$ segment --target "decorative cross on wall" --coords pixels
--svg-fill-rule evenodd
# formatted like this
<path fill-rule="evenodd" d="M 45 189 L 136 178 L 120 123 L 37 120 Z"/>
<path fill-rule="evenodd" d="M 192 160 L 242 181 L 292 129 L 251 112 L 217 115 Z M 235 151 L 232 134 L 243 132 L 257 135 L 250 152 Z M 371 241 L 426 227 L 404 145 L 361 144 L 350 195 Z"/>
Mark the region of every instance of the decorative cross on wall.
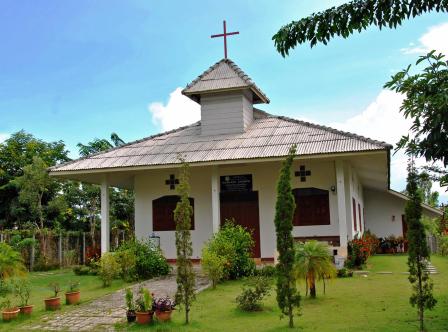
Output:
<path fill-rule="evenodd" d="M 179 184 L 179 180 L 175 178 L 175 175 L 173 174 L 172 173 L 169 177 L 169 179 L 165 181 L 165 184 L 170 186 L 170 190 L 174 190 L 175 189 L 175 185 Z"/>
<path fill-rule="evenodd" d="M 304 165 L 300 165 L 299 170 L 300 171 L 296 171 L 295 174 L 296 177 L 300 177 L 300 181 L 302 182 L 306 182 L 306 178 L 307 176 L 311 176 L 311 172 L 310 170 L 306 170 Z"/>

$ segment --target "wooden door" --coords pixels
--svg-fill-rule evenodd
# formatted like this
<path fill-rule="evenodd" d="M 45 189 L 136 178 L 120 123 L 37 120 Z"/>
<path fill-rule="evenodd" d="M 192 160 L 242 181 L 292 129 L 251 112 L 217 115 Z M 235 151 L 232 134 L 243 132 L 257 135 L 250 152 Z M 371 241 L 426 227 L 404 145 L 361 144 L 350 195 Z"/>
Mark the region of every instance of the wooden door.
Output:
<path fill-rule="evenodd" d="M 261 258 L 260 241 L 259 210 L 258 201 L 258 192 L 227 192 L 220 194 L 220 209 L 221 225 L 223 225 L 226 219 L 234 219 L 236 223 L 244 227 L 251 232 L 255 243 L 252 254 L 254 258 Z"/>

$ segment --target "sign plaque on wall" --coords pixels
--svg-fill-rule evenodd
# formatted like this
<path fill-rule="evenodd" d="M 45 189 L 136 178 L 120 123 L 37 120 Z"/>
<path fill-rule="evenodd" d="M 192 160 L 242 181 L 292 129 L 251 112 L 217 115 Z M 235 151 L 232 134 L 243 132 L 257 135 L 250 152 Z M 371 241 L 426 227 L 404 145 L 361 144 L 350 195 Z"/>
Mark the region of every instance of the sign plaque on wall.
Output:
<path fill-rule="evenodd" d="M 250 174 L 245 174 L 243 175 L 235 175 L 221 176 L 220 179 L 221 192 L 243 192 L 252 191 L 252 175 Z"/>

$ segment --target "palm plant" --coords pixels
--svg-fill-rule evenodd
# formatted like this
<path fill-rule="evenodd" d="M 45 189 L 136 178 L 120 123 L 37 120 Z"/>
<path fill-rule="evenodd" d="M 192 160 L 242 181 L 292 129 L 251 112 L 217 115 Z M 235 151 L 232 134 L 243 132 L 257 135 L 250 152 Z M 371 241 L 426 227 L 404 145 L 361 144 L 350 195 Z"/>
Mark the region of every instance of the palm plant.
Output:
<path fill-rule="evenodd" d="M 316 298 L 316 280 L 323 280 L 333 278 L 336 274 L 336 270 L 333 264 L 332 259 L 328 245 L 325 243 L 319 242 L 315 240 L 311 240 L 304 243 L 298 243 L 296 246 L 295 262 L 294 269 L 297 279 L 305 279 L 307 292 L 309 288 L 311 298 Z"/>
<path fill-rule="evenodd" d="M 0 281 L 4 280 L 10 277 L 19 276 L 26 274 L 26 269 L 23 263 L 23 260 L 19 252 L 15 251 L 12 247 L 2 241 L 0 244 Z"/>

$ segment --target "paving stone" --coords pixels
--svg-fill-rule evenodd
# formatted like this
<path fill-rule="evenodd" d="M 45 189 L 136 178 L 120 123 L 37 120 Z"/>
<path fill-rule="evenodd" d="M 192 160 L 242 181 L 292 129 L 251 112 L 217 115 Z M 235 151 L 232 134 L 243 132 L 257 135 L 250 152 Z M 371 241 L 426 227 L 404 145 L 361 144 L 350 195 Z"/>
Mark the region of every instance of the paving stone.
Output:
<path fill-rule="evenodd" d="M 123 289 L 94 300 L 88 303 L 80 304 L 74 309 L 64 313 L 53 316 L 44 316 L 38 324 L 27 326 L 23 329 L 57 331 L 115 331 L 114 326 L 117 323 L 126 321 L 126 308 L 124 300 L 125 291 Z M 170 274 L 169 276 L 157 278 L 142 282 L 137 284 L 132 287 L 135 292 L 142 286 L 148 288 L 156 297 L 167 296 L 174 297 L 177 287 L 175 274 Z M 196 278 L 196 289 L 199 292 L 208 287 L 209 283 L 208 279 L 200 273 L 199 266 L 195 266 Z"/>

